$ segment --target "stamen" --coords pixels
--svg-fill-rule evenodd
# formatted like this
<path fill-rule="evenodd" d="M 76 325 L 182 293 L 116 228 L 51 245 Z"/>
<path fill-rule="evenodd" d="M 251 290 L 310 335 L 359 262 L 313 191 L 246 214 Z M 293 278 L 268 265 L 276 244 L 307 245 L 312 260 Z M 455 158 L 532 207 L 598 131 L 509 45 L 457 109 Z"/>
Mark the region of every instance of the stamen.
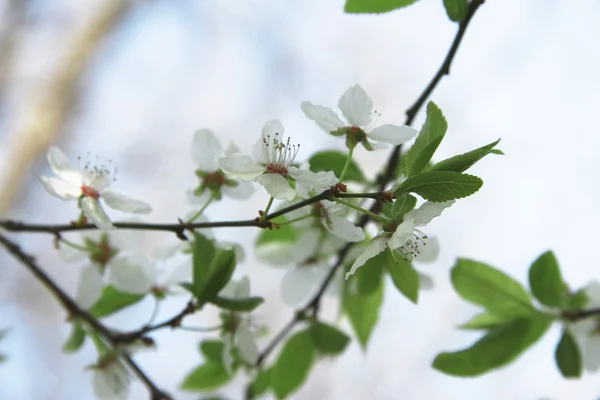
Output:
<path fill-rule="evenodd" d="M 289 167 L 293 162 L 299 151 L 299 145 L 292 145 L 289 137 L 285 142 L 279 139 L 279 134 L 277 131 L 274 136 L 268 135 L 262 139 L 263 141 L 263 155 L 266 162 L 266 171 L 269 173 L 274 173 L 282 175 L 287 175 L 287 171 Z"/>
<path fill-rule="evenodd" d="M 397 250 L 400 255 L 407 261 L 411 261 L 419 255 L 422 247 L 426 245 L 427 235 L 421 231 L 415 228 L 412 238 L 408 240 L 406 244 L 398 249 Z"/>

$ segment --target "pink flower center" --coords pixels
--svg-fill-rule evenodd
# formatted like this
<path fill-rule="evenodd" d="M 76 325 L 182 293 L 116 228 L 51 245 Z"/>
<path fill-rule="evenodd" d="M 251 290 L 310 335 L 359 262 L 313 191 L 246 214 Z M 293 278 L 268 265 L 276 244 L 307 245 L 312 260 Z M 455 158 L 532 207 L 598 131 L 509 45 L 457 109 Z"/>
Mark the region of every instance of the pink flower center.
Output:
<path fill-rule="evenodd" d="M 280 165 L 272 163 L 271 163 L 266 166 L 266 172 L 268 173 L 279 174 L 285 176 L 287 176 L 288 172 L 288 170 L 284 165 Z"/>
<path fill-rule="evenodd" d="M 92 198 L 97 199 L 100 197 L 100 193 L 96 190 L 94 188 L 87 186 L 83 185 L 82 184 L 81 189 L 82 194 L 88 197 Z"/>

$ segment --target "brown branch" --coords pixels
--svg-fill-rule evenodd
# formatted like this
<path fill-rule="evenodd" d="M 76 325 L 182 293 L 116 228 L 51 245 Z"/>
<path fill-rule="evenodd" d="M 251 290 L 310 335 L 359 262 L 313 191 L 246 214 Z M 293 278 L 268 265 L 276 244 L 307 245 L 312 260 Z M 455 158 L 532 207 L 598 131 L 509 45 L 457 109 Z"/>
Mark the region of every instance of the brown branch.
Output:
<path fill-rule="evenodd" d="M 335 274 L 342 264 L 353 244 L 349 242 L 339 251 L 337 259 L 315 295 L 304 307 L 296 311 L 293 317 L 271 341 L 260 354 L 256 365 L 260 367 L 268 356 L 306 314 L 311 311 L 316 318 L 321 300 L 328 286 L 334 278 Z M 466 30 L 476 11 L 484 2 L 484 0 L 473 0 L 470 5 L 468 13 L 464 20 L 460 23 L 458 31 L 448 52 L 440 68 L 429 84 L 413 105 L 406 112 L 407 118 L 405 124 L 412 125 L 415 115 L 435 88 L 443 76 L 449 74 L 450 67 Z M 400 158 L 401 146 L 396 146 L 387 161 L 385 169 L 378 179 L 380 185 L 379 192 L 383 192 L 386 185 L 393 180 Z M 371 212 L 377 213 L 381 211 L 381 201 L 376 201 L 370 209 Z M 367 215 L 363 215 L 357 225 L 363 228 L 371 218 Z"/>
<path fill-rule="evenodd" d="M 80 308 L 36 263 L 34 257 L 28 255 L 21 250 L 19 246 L 0 234 L 0 242 L 6 249 L 11 254 L 25 266 L 57 299 L 68 312 L 71 317 L 84 321 L 106 340 L 114 350 L 120 352 L 120 356 L 147 388 L 151 394 L 151 400 L 173 400 L 169 395 L 161 391 L 143 371 L 139 367 L 128 354 L 118 347 L 119 343 L 115 338 L 112 332 L 90 314 L 86 311 Z"/>
<path fill-rule="evenodd" d="M 0 215 L 4 214 L 8 209 L 32 163 L 65 128 L 69 112 L 77 98 L 77 86 L 79 79 L 97 50 L 102 40 L 121 20 L 129 6 L 130 2 L 125 0 L 108 0 L 103 2 L 91 22 L 69 42 L 59 47 L 67 50 L 55 70 L 54 74 L 44 79 L 45 84 L 40 88 L 38 96 L 28 101 L 25 109 L 9 139 L 7 147 L 8 160 L 6 164 L 7 169 L 0 178 L 3 183 L 0 187 Z"/>

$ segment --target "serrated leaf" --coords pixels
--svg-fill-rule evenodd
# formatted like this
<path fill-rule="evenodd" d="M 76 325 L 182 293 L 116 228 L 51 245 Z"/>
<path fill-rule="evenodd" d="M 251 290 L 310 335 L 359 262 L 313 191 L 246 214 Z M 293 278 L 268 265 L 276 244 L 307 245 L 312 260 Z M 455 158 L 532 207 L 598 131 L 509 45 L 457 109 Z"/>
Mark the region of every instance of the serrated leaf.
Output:
<path fill-rule="evenodd" d="M 340 177 L 344 167 L 348 155 L 346 153 L 338 151 L 322 151 L 313 155 L 309 160 L 309 167 L 312 172 L 327 171 L 333 171 L 337 177 Z M 358 165 L 352 159 L 344 177 L 344 181 L 366 182 L 366 178 Z"/>
<path fill-rule="evenodd" d="M 500 138 L 498 140 L 489 144 L 469 152 L 454 156 L 437 163 L 431 167 L 430 171 L 441 171 L 464 172 L 488 154 L 495 152 L 494 147 L 500 142 Z"/>
<path fill-rule="evenodd" d="M 217 363 L 222 363 L 222 356 L 224 347 L 224 343 L 219 340 L 206 340 L 200 343 L 200 351 L 203 355 L 207 361 L 211 361 Z"/>
<path fill-rule="evenodd" d="M 314 342 L 309 331 L 305 330 L 297 333 L 289 337 L 271 371 L 271 385 L 276 396 L 280 399 L 284 398 L 299 388 L 306 379 L 309 373 L 313 363 L 315 352 Z"/>
<path fill-rule="evenodd" d="M 555 361 L 562 375 L 566 378 L 578 378 L 581 376 L 583 367 L 581 351 L 578 345 L 570 331 L 565 329 L 555 351 Z"/>
<path fill-rule="evenodd" d="M 383 13 L 387 12 L 410 5 L 416 2 L 418 0 L 347 0 L 344 9 L 345 13 Z"/>
<path fill-rule="evenodd" d="M 315 347 L 319 353 L 326 355 L 336 355 L 343 352 L 350 340 L 350 339 L 345 333 L 330 325 L 319 322 L 314 322 L 309 329 L 311 335 L 314 342 Z"/>
<path fill-rule="evenodd" d="M 495 149 L 491 151 L 491 153 L 499 155 L 505 155 L 505 154 L 502 150 L 496 149 Z"/>
<path fill-rule="evenodd" d="M 143 294 L 134 294 L 121 292 L 111 286 L 104 287 L 102 295 L 98 301 L 90 308 L 89 313 L 96 318 L 104 317 L 130 306 L 142 300 L 147 295 Z"/>
<path fill-rule="evenodd" d="M 210 302 L 220 308 L 235 311 L 245 312 L 249 312 L 254 310 L 264 302 L 264 299 L 260 297 L 236 298 L 227 298 L 225 297 L 217 296 Z"/>
<path fill-rule="evenodd" d="M 267 393 L 271 386 L 271 369 L 267 369 L 265 370 L 260 370 L 257 376 L 251 385 L 250 390 L 252 395 L 251 398 L 262 395 Z"/>
<path fill-rule="evenodd" d="M 442 202 L 467 197 L 473 194 L 479 190 L 483 184 L 482 180 L 475 176 L 456 172 L 446 171 L 427 171 L 407 178 L 397 189 L 395 193 L 398 196 L 412 192 L 417 194 L 427 200 L 435 202 Z"/>
<path fill-rule="evenodd" d="M 222 364 L 211 361 L 209 361 L 204 364 L 199 366 L 188 374 L 181 385 L 181 390 L 192 391 L 209 391 L 221 387 L 230 381 L 233 377 L 233 375 L 228 375 Z"/>
<path fill-rule="evenodd" d="M 216 249 L 212 242 L 204 236 L 195 232 L 194 233 L 194 241 L 192 246 L 193 252 L 193 290 L 197 297 L 199 297 L 205 285 L 209 275 L 211 274 L 211 264 L 215 256 Z"/>
<path fill-rule="evenodd" d="M 395 221 L 399 221 L 405 214 L 409 212 L 415 208 L 417 202 L 417 198 L 413 196 L 408 194 L 404 194 L 395 200 L 391 210 L 391 213 Z"/>
<path fill-rule="evenodd" d="M 447 352 L 437 355 L 433 363 L 434 368 L 444 373 L 455 376 L 471 377 L 478 376 L 507 364 L 512 361 L 530 346 L 539 340 L 551 325 L 552 320 L 537 320 L 521 318 L 509 322 L 493 329 L 469 348 L 455 352 Z"/>
<path fill-rule="evenodd" d="M 460 329 L 471 330 L 486 330 L 491 329 L 504 324 L 515 318 L 511 316 L 501 316 L 493 314 L 487 312 L 483 312 L 476 315 L 472 319 L 465 323 L 459 326 Z"/>
<path fill-rule="evenodd" d="M 444 0 L 444 6 L 446 10 L 448 16 L 451 20 L 455 22 L 459 22 L 463 20 L 466 16 L 468 12 L 469 5 L 467 0 Z"/>
<path fill-rule="evenodd" d="M 366 349 L 370 336 L 378 320 L 379 312 L 383 299 L 383 281 L 375 291 L 367 295 L 363 295 L 357 290 L 358 282 L 353 279 L 346 281 L 343 294 L 343 310 L 348 317 L 355 333 L 363 349 Z"/>
<path fill-rule="evenodd" d="M 539 313 L 532 305 L 529 295 L 520 283 L 499 270 L 480 262 L 464 259 L 459 259 L 451 272 L 452 283 L 458 294 L 466 300 L 484 307 L 491 313 L 501 316 L 531 316 Z"/>
<path fill-rule="evenodd" d="M 414 268 L 411 263 L 399 257 L 394 261 L 390 252 L 386 251 L 389 262 L 386 264 L 390 275 L 394 284 L 399 291 L 412 302 L 416 304 L 418 301 L 418 297 L 420 285 L 420 277 L 418 272 Z"/>
<path fill-rule="evenodd" d="M 86 336 L 86 332 L 80 324 L 73 322 L 71 328 L 71 332 L 67 341 L 63 344 L 62 348 L 63 352 L 68 353 L 76 352 L 81 348 L 85 341 Z"/>
<path fill-rule="evenodd" d="M 533 294 L 541 304 L 551 307 L 562 307 L 566 301 L 566 285 L 562 277 L 559 265 L 552 251 L 547 251 L 541 255 L 534 261 L 529 270 L 529 283 Z"/>
<path fill-rule="evenodd" d="M 433 102 L 429 102 L 427 106 L 427 115 L 426 120 L 413 145 L 402 159 L 403 166 L 402 171 L 408 178 L 419 173 L 425 168 L 445 135 L 447 128 L 447 123 L 445 118 L 440 109 Z"/>
<path fill-rule="evenodd" d="M 235 251 L 231 249 L 229 250 L 220 250 L 215 254 L 210 267 L 210 274 L 206 279 L 206 284 L 202 287 L 201 292 L 197 294 L 199 308 L 204 304 L 213 300 L 229 281 L 236 267 Z"/>

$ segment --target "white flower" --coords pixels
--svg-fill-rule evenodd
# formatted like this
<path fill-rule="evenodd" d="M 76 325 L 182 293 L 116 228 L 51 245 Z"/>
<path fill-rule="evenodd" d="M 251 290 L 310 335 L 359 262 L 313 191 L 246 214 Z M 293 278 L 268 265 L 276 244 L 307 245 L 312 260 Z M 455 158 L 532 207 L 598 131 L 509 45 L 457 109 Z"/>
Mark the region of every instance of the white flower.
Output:
<path fill-rule="evenodd" d="M 427 236 L 415 227 L 426 226 L 434 218 L 440 215 L 444 209 L 452 205 L 455 200 L 444 202 L 425 202 L 417 209 L 412 210 L 404 216 L 403 222 L 396 226 L 393 232 L 387 231 L 375 237 L 367 248 L 356 260 L 349 271 L 346 275 L 346 280 L 355 273 L 358 268 L 365 264 L 367 260 L 376 256 L 387 248 L 391 250 L 392 254 L 397 253 L 406 260 L 411 261 L 419 255 L 422 247 L 425 243 Z"/>
<path fill-rule="evenodd" d="M 221 192 L 232 199 L 244 200 L 250 197 L 253 192 L 253 188 L 249 183 L 230 180 L 223 173 L 219 168 L 217 160 L 225 156 L 230 156 L 239 152 L 239 150 L 232 142 L 228 149 L 224 152 L 219 141 L 211 130 L 203 129 L 195 132 L 191 148 L 191 156 L 197 167 L 196 174 L 201 180 L 200 185 L 194 190 L 188 191 L 188 196 L 196 203 L 202 204 L 207 190 L 217 199 L 221 199 Z"/>
<path fill-rule="evenodd" d="M 230 311 L 222 314 L 222 318 L 224 322 L 224 331 L 223 335 L 224 343 L 224 347 L 222 356 L 223 364 L 227 372 L 231 373 L 234 360 L 232 352 L 234 347 L 237 347 L 244 361 L 252 365 L 256 363 L 259 353 L 255 338 L 256 332 L 247 313 L 234 312 Z M 234 299 L 241 299 L 250 297 L 250 282 L 247 276 L 237 281 L 232 280 L 220 291 L 219 296 Z"/>
<path fill-rule="evenodd" d="M 108 229 L 113 227 L 112 223 L 99 202 L 100 197 L 110 207 L 120 211 L 132 213 L 147 214 L 151 212 L 150 206 L 145 203 L 111 191 L 109 187 L 113 179 L 113 172 L 103 165 L 92 166 L 88 163 L 81 170 L 73 168 L 64 153 L 53 145 L 48 151 L 47 158 L 52 170 L 60 179 L 47 177 L 40 177 L 41 182 L 48 193 L 63 200 L 75 200 L 80 199 L 80 206 L 85 217 L 101 229 Z"/>
<path fill-rule="evenodd" d="M 570 328 L 580 348 L 583 359 L 584 368 L 589 372 L 597 372 L 600 368 L 600 318 L 596 316 L 592 317 L 581 319 L 571 324 Z M 588 284 L 584 290 L 588 298 L 587 309 L 592 309 L 600 307 L 600 283 L 593 281 Z"/>
<path fill-rule="evenodd" d="M 414 261 L 421 263 L 431 263 L 435 262 L 439 254 L 440 249 L 439 246 L 439 242 L 436 237 L 429 236 L 427 239 L 427 245 L 420 248 L 420 252 L 418 256 Z M 434 281 L 430 276 L 419 271 L 420 281 L 420 289 L 434 289 Z"/>
<path fill-rule="evenodd" d="M 123 400 L 127 399 L 129 391 L 130 377 L 126 368 L 118 359 L 114 358 L 93 368 L 92 384 L 94 393 L 98 399 L 105 400 Z"/>
<path fill-rule="evenodd" d="M 361 142 L 370 151 L 374 147 L 368 142 L 367 138 L 380 142 L 399 145 L 415 137 L 417 132 L 414 128 L 407 126 L 398 126 L 390 124 L 385 124 L 374 128 L 373 112 L 373 105 L 372 101 L 362 87 L 357 84 L 346 90 L 339 100 L 338 105 L 347 122 L 342 121 L 334 111 L 327 107 L 315 105 L 307 101 L 301 102 L 301 107 L 306 116 L 317 123 L 323 130 L 336 136 L 347 135 L 347 139 L 351 141 L 352 147 Z"/>
<path fill-rule="evenodd" d="M 254 146 L 252 155 L 234 154 L 218 160 L 219 166 L 230 177 L 247 181 L 256 181 L 262 185 L 273 198 L 291 200 L 296 196 L 296 191 L 290 186 L 288 178 L 294 178 L 305 187 L 314 188 L 320 188 L 324 184 L 331 182 L 333 173 L 318 174 L 296 168 L 292 164 L 299 150 L 299 145 L 291 145 L 289 137 L 286 141 L 283 137 L 284 128 L 279 120 L 271 120 L 264 125 L 261 137 Z"/>

